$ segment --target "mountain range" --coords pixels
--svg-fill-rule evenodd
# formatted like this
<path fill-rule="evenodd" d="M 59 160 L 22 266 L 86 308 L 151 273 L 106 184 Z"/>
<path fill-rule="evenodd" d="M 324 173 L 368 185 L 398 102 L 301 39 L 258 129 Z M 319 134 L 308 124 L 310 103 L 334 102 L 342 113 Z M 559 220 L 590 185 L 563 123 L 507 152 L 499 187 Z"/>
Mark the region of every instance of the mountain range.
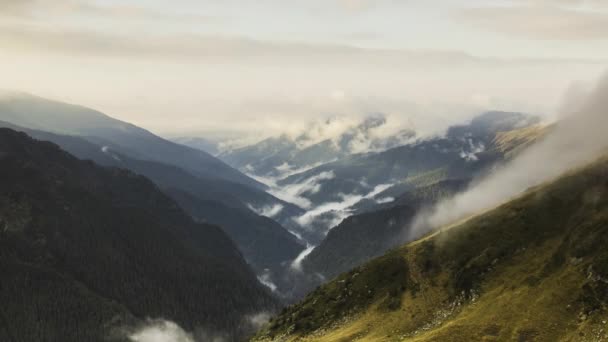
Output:
<path fill-rule="evenodd" d="M 253 337 L 253 341 L 365 341 L 562 340 L 602 336 L 602 311 L 608 302 L 604 253 L 608 156 L 551 182 L 530 188 L 508 203 L 437 230 L 418 230 L 421 216 L 478 186 L 488 176 L 497 174 L 548 140 L 572 154 L 572 147 L 557 139 L 572 124 L 542 126 L 538 117 L 522 113 L 488 111 L 463 124 L 450 127 L 444 135 L 420 138 L 409 128 L 379 135 L 387 123 L 383 115 L 374 115 L 328 140 L 314 128 L 294 139 L 286 135 L 234 150 L 213 150 L 218 147 L 206 139 L 176 138 L 174 143 L 145 130 L 89 109 L 22 94 L 0 99 L 0 221 L 0 297 L 5 305 L 0 311 L 0 340 L 132 341 L 135 333 L 149 328 L 181 331 L 186 341 L 241 341 L 283 307 L 283 311 Z M 601 112 L 593 111 L 591 117 L 601 117 Z"/>
<path fill-rule="evenodd" d="M 296 204 L 307 211 L 294 219 L 303 229 L 297 232 L 311 244 L 315 245 L 321 242 L 330 229 L 336 226 L 345 218 L 355 213 L 389 204 L 401 195 L 418 187 L 427 186 L 445 180 L 469 180 L 490 170 L 505 158 L 510 151 L 513 155 L 517 152 L 497 148 L 498 137 L 507 133 L 529 129 L 532 133 L 539 124 L 539 117 L 520 113 L 500 112 L 489 112 L 478 116 L 468 124 L 450 127 L 444 136 L 427 138 L 413 141 L 407 144 L 382 151 L 348 155 L 342 158 L 275 181 L 270 190 L 275 196 Z"/>
<path fill-rule="evenodd" d="M 0 120 L 21 126 L 60 134 L 77 135 L 98 145 L 111 148 L 135 159 L 151 160 L 177 166 L 203 178 L 225 180 L 258 188 L 265 189 L 264 185 L 237 171 L 205 152 L 174 143 L 159 137 L 146 130 L 131 124 L 110 117 L 100 112 L 84 107 L 45 99 L 27 94 L 15 94 L 3 98 L 0 102 Z"/>
<path fill-rule="evenodd" d="M 291 217 L 301 215 L 303 211 L 296 206 L 276 198 L 263 190 L 251 179 L 211 156 L 203 152 L 169 142 L 135 126 L 121 122 L 89 109 L 41 99 L 36 97 L 24 95 L 0 102 L 0 120 L 13 120 L 9 122 L 0 121 L 0 127 L 7 127 L 26 132 L 37 139 L 51 141 L 79 158 L 94 161 L 100 165 L 128 169 L 138 174 L 146 176 L 183 207 L 196 221 L 220 225 L 237 244 L 246 259 L 260 275 L 277 277 L 304 248 L 304 244 L 275 220 L 259 214 L 271 215 L 275 219 L 291 222 Z M 200 169 L 185 168 L 179 153 L 185 158 L 203 156 L 197 163 L 204 164 Z M 170 150 L 167 156 L 134 152 L 133 145 L 140 151 L 151 151 L 162 145 L 161 151 Z M 59 134 L 32 128 L 46 125 L 58 132 L 71 132 Z M 31 123 L 31 127 L 18 127 L 14 122 Z M 279 208 L 273 213 L 264 213 L 265 208 Z M 230 179 L 219 178 L 216 173 L 227 175 Z M 45 122 L 37 122 L 38 117 L 45 117 Z M 218 167 L 227 171 L 209 171 Z M 197 166 L 192 162 L 186 162 L 187 166 Z M 47 122 L 54 121 L 52 126 Z"/>
<path fill-rule="evenodd" d="M 334 126 L 347 125 L 341 123 L 339 118 L 329 118 L 324 121 L 312 123 L 305 133 L 292 137 L 285 135 L 269 138 L 255 144 L 222 152 L 217 156 L 230 165 L 248 174 L 270 181 L 284 178 L 292 174 L 299 173 L 307 169 L 343 158 L 349 155 L 366 151 L 381 151 L 408 143 L 416 136 L 416 132 L 411 129 L 404 128 L 385 136 L 380 135 L 377 131 L 387 125 L 387 118 L 381 114 L 375 114 L 367 117 L 358 123 L 349 125 L 335 136 L 327 137 L 327 131 L 335 130 Z"/>

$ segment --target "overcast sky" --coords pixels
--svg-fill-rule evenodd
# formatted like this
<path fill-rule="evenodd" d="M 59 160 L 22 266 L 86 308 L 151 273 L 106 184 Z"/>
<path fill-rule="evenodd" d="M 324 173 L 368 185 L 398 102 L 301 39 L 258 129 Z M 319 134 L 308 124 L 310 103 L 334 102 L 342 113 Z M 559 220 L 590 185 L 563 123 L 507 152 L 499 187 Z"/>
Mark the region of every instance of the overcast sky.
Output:
<path fill-rule="evenodd" d="M 438 117 L 443 124 L 485 109 L 519 110 L 550 115 L 555 114 L 566 89 L 587 85 L 599 77 L 608 64 L 608 1 L 602 0 L 177 0 L 0 0 L 0 87 L 89 106 L 160 133 L 185 134 L 224 131 L 271 133 L 301 129 L 306 120 L 333 115 L 359 115 L 380 112 L 427 129 Z"/>

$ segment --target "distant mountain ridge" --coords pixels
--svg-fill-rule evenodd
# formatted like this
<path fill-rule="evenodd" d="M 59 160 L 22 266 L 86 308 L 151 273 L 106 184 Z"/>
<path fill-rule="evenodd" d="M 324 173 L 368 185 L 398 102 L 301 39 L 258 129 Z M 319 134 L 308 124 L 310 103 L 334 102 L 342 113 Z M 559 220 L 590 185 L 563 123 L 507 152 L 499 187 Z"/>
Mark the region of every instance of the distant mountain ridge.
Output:
<path fill-rule="evenodd" d="M 265 189 L 264 185 L 235 170 L 216 158 L 205 152 L 171 142 L 161 138 L 142 128 L 110 117 L 100 112 L 85 107 L 63 103 L 25 94 L 19 94 L 4 98 L 0 102 L 0 119 L 21 126 L 61 134 L 78 135 L 100 146 L 107 146 L 136 159 L 152 160 L 178 166 L 200 177 L 214 179 L 222 179 L 258 188 Z"/>
<path fill-rule="evenodd" d="M 468 124 L 451 127 L 445 136 L 420 140 L 380 152 L 350 155 L 341 159 L 298 173 L 277 181 L 275 194 L 280 197 L 286 192 L 293 203 L 309 203 L 308 212 L 297 220 L 322 236 L 332 227 L 338 224 L 346 217 L 367 208 L 389 203 L 399 196 L 420 186 L 430 185 L 442 180 L 461 179 L 469 180 L 475 176 L 487 171 L 506 156 L 507 151 L 496 148 L 495 144 L 497 135 L 519 130 L 536 125 L 539 121 L 538 117 L 520 113 L 500 112 L 488 112 L 477 117 Z"/>
<path fill-rule="evenodd" d="M 404 144 L 412 140 L 417 135 L 413 130 L 405 128 L 387 137 L 381 137 L 374 134 L 376 130 L 387 124 L 386 116 L 379 114 L 368 116 L 358 124 L 348 128 L 335 137 L 315 141 L 315 131 L 324 131 L 324 125 L 331 126 L 333 119 L 329 119 L 324 122 L 318 123 L 310 128 L 310 132 L 306 132 L 293 138 L 286 135 L 269 138 L 252 145 L 220 153 L 218 157 L 234 167 L 244 172 L 263 178 L 279 179 L 302 170 L 340 159 L 354 153 L 373 151 L 381 151 Z"/>
<path fill-rule="evenodd" d="M 179 144 L 187 146 L 201 150 L 206 152 L 214 156 L 218 155 L 220 151 L 217 143 L 200 137 L 179 137 L 171 139 L 171 140 Z"/>

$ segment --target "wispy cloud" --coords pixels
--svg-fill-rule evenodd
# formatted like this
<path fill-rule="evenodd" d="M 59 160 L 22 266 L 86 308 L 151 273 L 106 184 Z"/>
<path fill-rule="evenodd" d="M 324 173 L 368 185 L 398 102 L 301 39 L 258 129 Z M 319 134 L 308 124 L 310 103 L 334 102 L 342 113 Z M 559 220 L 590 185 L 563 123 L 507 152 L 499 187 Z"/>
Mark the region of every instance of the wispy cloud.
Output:
<path fill-rule="evenodd" d="M 456 12 L 455 17 L 464 23 L 488 30 L 529 39 L 554 40 L 608 40 L 608 9 L 605 2 L 566 1 L 536 0 L 538 1 L 519 1 L 507 6 L 496 6 L 474 7 L 461 9 Z"/>
<path fill-rule="evenodd" d="M 261 208 L 257 208 L 251 205 L 248 205 L 248 207 L 259 215 L 271 218 L 275 217 L 277 215 L 283 210 L 284 206 L 280 204 L 274 204 L 276 205 L 271 205 L 265 206 Z"/>
<path fill-rule="evenodd" d="M 571 81 L 587 79 L 605 65 L 606 49 L 597 44 L 575 45 L 531 44 L 522 48 L 518 39 L 495 42 L 497 35 L 473 19 L 446 21 L 444 15 L 471 2 L 455 0 L 446 5 L 420 0 L 245 1 L 241 0 L 164 2 L 76 0 L 0 0 L 0 87 L 26 91 L 42 96 L 89 106 L 162 133 L 199 134 L 221 131 L 233 133 L 256 132 L 263 126 L 263 136 L 279 133 L 312 118 L 380 112 L 405 116 L 414 113 L 420 116 L 457 116 L 466 111 L 469 115 L 488 109 L 546 112 L 552 110 L 553 101 Z M 533 24 L 521 23 L 510 11 L 534 6 L 511 1 L 504 14 L 517 22 L 513 27 L 525 27 Z M 573 21 L 602 28 L 602 20 Z M 311 17 L 320 17 L 319 24 L 310 25 Z M 472 33 L 462 31 L 470 24 L 475 25 Z M 560 7 L 546 13 L 558 11 L 571 11 Z"/>
<path fill-rule="evenodd" d="M 0 0 L 0 17 L 12 17 L 24 19 L 29 19 L 29 22 L 37 22 L 41 23 L 45 22 L 53 17 L 61 17 L 68 18 L 72 17 L 85 16 L 90 19 L 98 19 L 118 21 L 135 20 L 157 22 L 194 22 L 198 23 L 213 22 L 220 20 L 218 17 L 211 16 L 207 16 L 185 12 L 169 11 L 152 6 L 134 5 L 127 2 L 121 4 L 117 3 L 103 5 L 99 2 L 87 0 Z"/>
<path fill-rule="evenodd" d="M 135 332 L 129 335 L 130 341 L 135 342 L 196 342 L 193 336 L 185 331 L 175 323 L 167 320 L 155 320 L 148 322 L 148 324 L 142 327 Z"/>
<path fill-rule="evenodd" d="M 364 199 L 372 199 L 376 196 L 392 186 L 392 184 L 381 184 L 376 186 L 366 194 L 362 195 L 344 194 L 337 195 L 341 198 L 341 201 L 325 203 L 315 207 L 296 219 L 299 224 L 304 227 L 311 225 L 317 218 L 329 215 L 331 218 L 324 229 L 328 230 L 334 227 L 351 214 L 351 208 L 360 202 Z"/>
<path fill-rule="evenodd" d="M 279 198 L 297 205 L 306 209 L 311 207 L 312 203 L 303 195 L 311 195 L 319 192 L 323 182 L 335 178 L 335 175 L 333 171 L 328 171 L 326 172 L 322 172 L 317 175 L 308 178 L 299 183 L 287 185 L 282 187 L 273 188 L 269 191 Z"/>
<path fill-rule="evenodd" d="M 303 271 L 302 270 L 302 263 L 305 258 L 314 250 L 315 246 L 309 245 L 306 249 L 301 252 L 294 260 L 290 266 L 292 270 L 299 272 Z"/>

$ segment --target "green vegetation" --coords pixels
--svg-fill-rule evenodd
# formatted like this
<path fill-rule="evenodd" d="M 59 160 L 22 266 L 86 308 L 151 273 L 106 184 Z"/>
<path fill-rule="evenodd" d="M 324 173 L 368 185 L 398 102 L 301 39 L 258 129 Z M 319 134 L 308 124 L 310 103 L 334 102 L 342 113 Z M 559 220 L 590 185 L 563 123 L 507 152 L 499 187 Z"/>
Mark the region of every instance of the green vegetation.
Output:
<path fill-rule="evenodd" d="M 312 293 L 302 302 L 286 309 L 255 337 L 255 341 L 558 341 L 595 341 L 607 338 L 608 298 L 608 230 L 608 159 L 603 159 L 586 168 L 573 172 L 551 183 L 532 189 L 517 199 L 459 225 L 442 230 L 391 252 L 341 276 Z M 332 298 L 350 290 L 354 294 L 338 306 Z M 366 298 L 359 296 L 360 292 L 350 289 L 367 289 L 374 295 Z"/>
<path fill-rule="evenodd" d="M 493 145 L 494 149 L 505 155 L 507 158 L 511 158 L 545 136 L 552 128 L 552 126 L 533 125 L 535 126 L 532 126 L 505 132 L 498 132 L 493 141 Z"/>

